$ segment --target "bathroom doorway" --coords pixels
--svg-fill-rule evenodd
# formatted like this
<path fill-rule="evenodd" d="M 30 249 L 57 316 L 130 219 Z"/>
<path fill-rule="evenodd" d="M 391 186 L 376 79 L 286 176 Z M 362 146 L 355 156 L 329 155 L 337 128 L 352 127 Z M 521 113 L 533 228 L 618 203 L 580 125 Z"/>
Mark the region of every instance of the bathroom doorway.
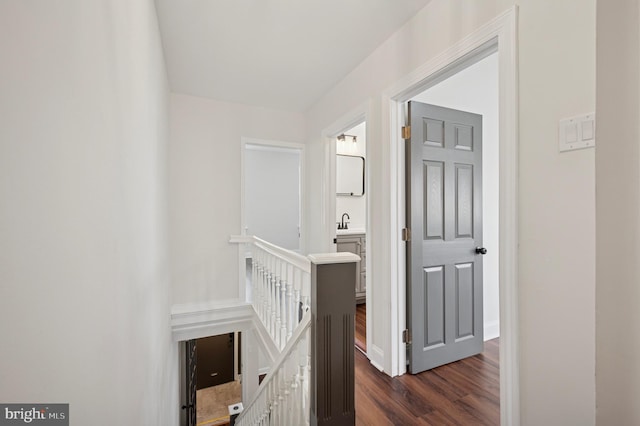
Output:
<path fill-rule="evenodd" d="M 367 271 L 366 251 L 367 243 L 367 223 L 368 191 L 366 183 L 367 168 L 366 151 L 366 125 L 364 121 L 338 134 L 335 139 L 336 157 L 335 243 L 337 252 L 351 252 L 357 254 L 361 259 L 354 290 L 356 299 L 355 342 L 356 348 L 366 355 L 367 351 L 366 338 L 366 315 Z"/>

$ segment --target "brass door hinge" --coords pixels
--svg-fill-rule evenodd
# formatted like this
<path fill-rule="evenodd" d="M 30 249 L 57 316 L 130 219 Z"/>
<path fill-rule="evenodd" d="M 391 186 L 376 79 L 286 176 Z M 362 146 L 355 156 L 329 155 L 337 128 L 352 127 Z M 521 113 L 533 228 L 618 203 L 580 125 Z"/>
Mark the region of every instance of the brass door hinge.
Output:
<path fill-rule="evenodd" d="M 408 228 L 403 228 L 402 231 L 402 240 L 405 241 L 411 241 L 411 230 Z"/>
<path fill-rule="evenodd" d="M 411 137 L 411 126 L 403 126 L 402 129 L 402 138 L 405 139 L 410 139 Z"/>
<path fill-rule="evenodd" d="M 409 329 L 405 329 L 402 333 L 402 339 L 403 343 L 410 344 L 412 343 L 412 339 L 411 332 Z"/>

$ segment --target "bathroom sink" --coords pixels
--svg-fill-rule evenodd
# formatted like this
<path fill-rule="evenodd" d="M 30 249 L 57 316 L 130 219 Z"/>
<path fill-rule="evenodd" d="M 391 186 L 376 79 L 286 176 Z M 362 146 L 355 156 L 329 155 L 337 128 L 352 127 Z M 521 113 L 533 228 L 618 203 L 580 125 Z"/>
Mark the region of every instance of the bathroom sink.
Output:
<path fill-rule="evenodd" d="M 365 228 L 350 228 L 348 229 L 342 229 L 336 230 L 336 235 L 342 235 L 361 234 L 365 234 L 366 232 Z"/>

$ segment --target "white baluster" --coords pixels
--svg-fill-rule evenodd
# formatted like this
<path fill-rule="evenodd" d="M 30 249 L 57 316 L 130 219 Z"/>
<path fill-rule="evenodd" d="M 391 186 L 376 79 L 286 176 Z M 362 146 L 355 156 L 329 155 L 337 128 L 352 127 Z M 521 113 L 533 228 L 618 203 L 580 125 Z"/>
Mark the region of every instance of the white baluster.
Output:
<path fill-rule="evenodd" d="M 283 349 L 286 344 L 287 340 L 287 316 L 288 318 L 287 311 L 288 313 L 287 304 L 287 299 L 286 295 L 287 291 L 287 278 L 286 280 L 287 264 L 282 261 L 280 270 L 281 270 L 281 281 L 280 293 L 279 298 L 281 302 L 280 313 L 281 321 L 279 333 L 280 335 L 280 348 Z"/>
<path fill-rule="evenodd" d="M 259 255 L 258 251 L 256 247 L 252 246 L 252 271 L 253 279 L 252 277 L 253 293 L 253 299 L 252 303 L 257 314 L 260 318 L 260 291 L 259 286 L 260 282 L 259 271 L 259 261 L 258 257 Z"/>
<path fill-rule="evenodd" d="M 295 407 L 297 402 L 295 399 L 294 385 L 295 381 L 297 364 L 296 359 L 296 352 L 295 350 L 290 356 L 287 363 L 288 365 L 287 373 L 288 375 L 288 380 L 286 393 L 287 395 L 287 404 L 289 408 L 287 410 L 288 420 L 288 424 L 294 424 L 295 418 Z"/>
<path fill-rule="evenodd" d="M 293 271 L 293 265 L 287 265 L 287 284 L 286 288 L 287 306 L 287 342 L 291 337 L 293 332 L 294 322 L 294 301 L 293 278 L 294 280 Z"/>
<path fill-rule="evenodd" d="M 310 279 L 310 274 L 305 272 L 303 273 L 302 290 L 302 296 L 303 308 L 304 306 L 303 312 L 306 312 L 310 305 L 310 297 L 311 291 L 310 286 L 311 288 Z"/>
<path fill-rule="evenodd" d="M 268 273 L 267 278 L 267 319 L 266 326 L 267 324 L 267 329 L 272 336 L 272 328 L 273 320 L 272 322 L 273 304 L 273 290 L 272 271 L 271 267 L 273 259 L 269 254 L 267 262 L 267 269 Z"/>
<path fill-rule="evenodd" d="M 277 384 L 278 376 L 277 372 L 272 383 L 272 395 L 271 402 L 272 406 L 271 413 L 272 423 L 274 426 L 280 424 L 280 420 L 278 414 L 278 407 L 279 409 L 278 400 Z"/>
<path fill-rule="evenodd" d="M 273 273 L 272 278 L 273 282 L 272 295 L 272 325 L 271 334 L 277 346 L 279 347 L 277 336 L 278 328 L 278 307 L 279 305 L 278 300 L 279 288 L 280 286 L 278 278 L 276 274 L 277 267 L 275 264 L 278 262 L 274 258 Z"/>
<path fill-rule="evenodd" d="M 301 297 L 302 297 L 301 289 L 302 287 L 302 277 L 303 271 L 296 268 L 295 273 L 296 280 L 294 286 L 295 289 L 294 294 L 294 304 L 295 308 L 294 313 L 295 317 L 294 318 L 294 330 L 300 322 L 300 305 L 302 301 Z"/>
<path fill-rule="evenodd" d="M 284 379 L 284 372 L 282 369 L 280 373 L 278 376 L 277 386 L 278 390 L 277 394 L 278 408 L 278 414 L 279 424 L 284 424 L 284 419 L 283 421 L 284 413 L 284 403 L 282 389 L 282 383 Z"/>
<path fill-rule="evenodd" d="M 275 342 L 276 338 L 276 311 L 277 309 L 276 302 L 277 286 L 276 288 L 277 281 L 275 273 L 276 269 L 275 265 L 277 260 L 275 256 L 272 256 L 270 265 L 271 279 L 271 290 L 270 294 L 271 302 L 271 312 L 270 333 Z"/>
<path fill-rule="evenodd" d="M 281 260 L 276 258 L 275 267 L 275 318 L 276 318 L 274 334 L 274 339 L 277 345 L 281 350 L 282 346 L 280 331 L 282 319 L 281 316 L 281 305 L 280 290 L 282 286 L 281 275 Z"/>
<path fill-rule="evenodd" d="M 258 250 L 258 256 L 259 260 L 258 269 L 259 278 L 258 283 L 259 291 L 258 289 L 259 295 L 259 309 L 258 313 L 261 320 L 264 324 L 265 300 L 265 288 L 264 265 L 264 254 L 262 250 Z"/>
<path fill-rule="evenodd" d="M 262 260 L 261 264 L 262 272 L 262 318 L 263 324 L 268 325 L 269 309 L 268 311 L 269 303 L 268 294 L 269 289 L 268 274 L 267 268 L 268 264 L 268 260 L 266 252 L 262 251 L 261 250 Z"/>
<path fill-rule="evenodd" d="M 257 264 L 257 269 L 258 277 L 257 284 L 259 297 L 258 304 L 258 314 L 261 320 L 264 321 L 264 287 L 263 264 L 263 254 L 260 249 L 256 248 Z"/>
<path fill-rule="evenodd" d="M 254 305 L 259 318 L 261 318 L 262 302 L 261 286 L 260 265 L 260 253 L 258 249 L 254 246 L 254 256 L 255 268 L 254 266 L 255 276 L 254 287 L 256 290 L 257 297 L 254 301 Z"/>
<path fill-rule="evenodd" d="M 300 421 L 301 418 L 300 413 L 300 407 L 298 403 L 301 398 L 300 387 L 299 372 L 295 372 L 294 379 L 292 383 L 292 388 L 293 398 L 295 402 L 295 405 L 292 410 L 292 424 L 301 424 Z M 298 367 L 297 362 L 294 362 L 294 366 L 297 368 Z"/>
<path fill-rule="evenodd" d="M 253 295 L 253 299 L 252 303 L 257 314 L 260 318 L 260 293 L 259 262 L 259 253 L 256 247 L 252 245 L 252 277 Z"/>

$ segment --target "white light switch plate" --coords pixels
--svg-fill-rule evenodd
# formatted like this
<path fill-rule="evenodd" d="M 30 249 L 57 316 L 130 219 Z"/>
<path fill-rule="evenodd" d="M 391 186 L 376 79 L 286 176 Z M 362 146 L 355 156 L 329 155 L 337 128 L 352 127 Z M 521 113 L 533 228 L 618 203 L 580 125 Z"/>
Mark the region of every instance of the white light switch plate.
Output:
<path fill-rule="evenodd" d="M 588 114 L 572 117 L 560 120 L 559 125 L 559 151 L 561 152 L 586 148 L 595 147 L 595 113 Z"/>

